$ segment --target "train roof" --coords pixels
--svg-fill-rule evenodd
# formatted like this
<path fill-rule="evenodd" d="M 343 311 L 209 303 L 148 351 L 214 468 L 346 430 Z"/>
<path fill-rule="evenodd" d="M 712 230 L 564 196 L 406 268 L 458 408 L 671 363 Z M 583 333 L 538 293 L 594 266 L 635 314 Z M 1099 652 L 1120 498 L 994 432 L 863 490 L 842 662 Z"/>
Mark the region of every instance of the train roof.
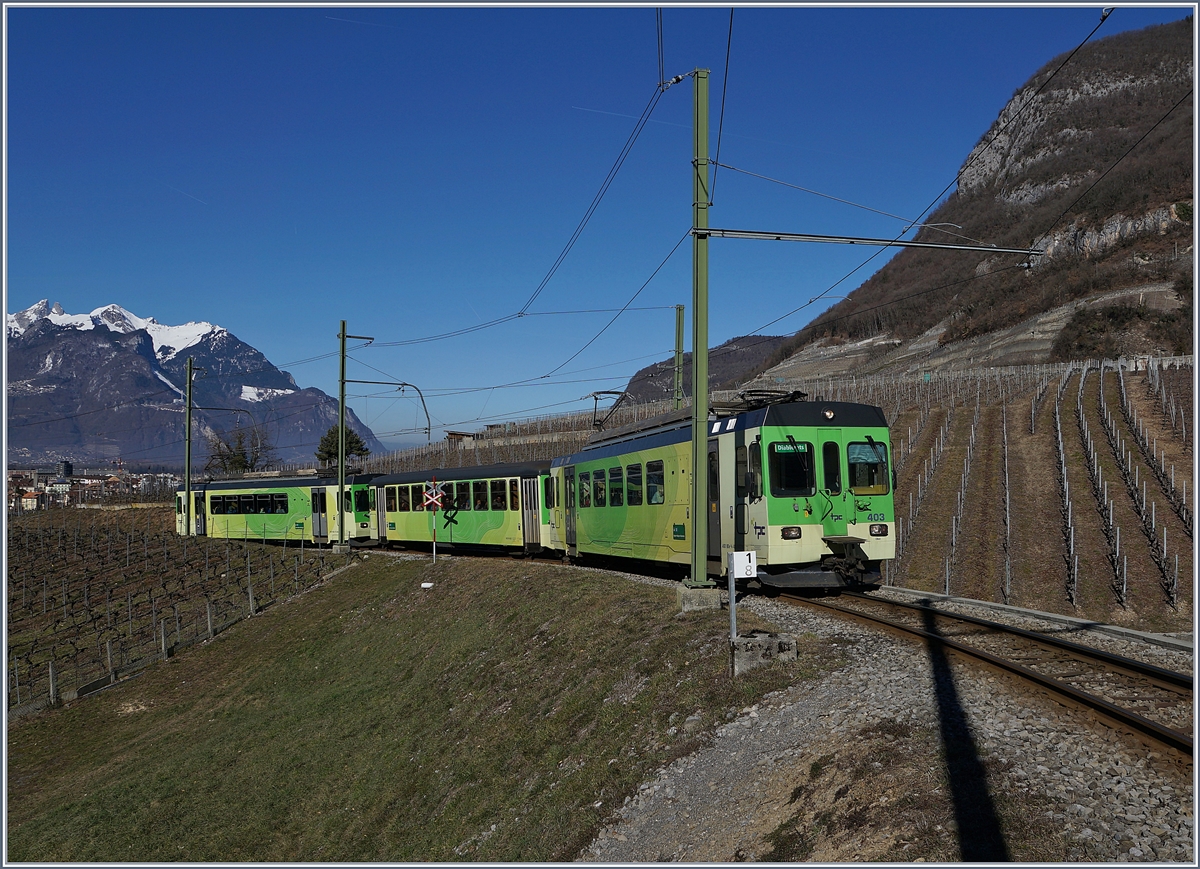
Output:
<path fill-rule="evenodd" d="M 550 460 L 520 463 L 506 463 L 420 470 L 383 475 L 373 480 L 374 485 L 380 485 L 428 482 L 435 478 L 439 481 L 454 481 L 517 477 L 529 478 L 545 474 L 549 471 L 551 464 Z"/>
<path fill-rule="evenodd" d="M 208 480 L 191 484 L 191 491 L 290 488 L 306 488 L 336 486 L 338 482 L 336 474 L 332 476 L 272 477 L 245 478 L 226 480 Z M 368 483 L 379 474 L 354 474 L 345 476 L 345 485 Z M 184 492 L 184 484 L 179 484 L 176 488 L 176 492 Z"/>
<path fill-rule="evenodd" d="M 881 408 L 861 403 L 829 401 L 786 400 L 771 402 L 724 402 L 708 418 L 711 436 L 767 425 L 776 426 L 833 428 L 849 427 L 886 428 L 886 419 Z M 594 435 L 585 447 L 574 454 L 554 459 L 555 467 L 617 455 L 634 449 L 648 449 L 691 440 L 691 408 L 684 408 Z M 791 398 L 799 394 L 791 392 L 783 398 Z"/>

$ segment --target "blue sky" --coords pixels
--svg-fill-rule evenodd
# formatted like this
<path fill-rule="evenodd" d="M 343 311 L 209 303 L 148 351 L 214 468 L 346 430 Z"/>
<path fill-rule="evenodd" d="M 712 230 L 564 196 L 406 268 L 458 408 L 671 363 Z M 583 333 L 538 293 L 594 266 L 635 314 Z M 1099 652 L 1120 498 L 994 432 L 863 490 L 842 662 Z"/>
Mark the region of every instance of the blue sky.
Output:
<path fill-rule="evenodd" d="M 203 319 L 224 326 L 306 385 L 337 395 L 337 359 L 291 364 L 336 350 L 339 320 L 377 345 L 352 352 L 349 378 L 409 381 L 423 389 L 436 428 L 472 429 L 499 420 L 591 408 L 590 391 L 620 388 L 638 368 L 671 354 L 675 305 L 691 302 L 690 242 L 686 240 L 636 298 L 630 311 L 567 363 L 614 315 L 627 304 L 691 226 L 692 79 L 668 89 L 570 254 L 522 318 L 455 338 L 403 346 L 383 346 L 476 326 L 521 311 L 550 270 L 600 188 L 658 83 L 658 40 L 654 7 L 578 8 L 10 8 L 6 9 L 6 307 L 12 313 L 45 298 L 79 314 L 112 302 L 168 325 Z M 1101 18 L 1099 6 L 947 8 L 736 8 L 725 87 L 729 7 L 663 9 L 665 76 L 711 68 L 712 155 L 724 99 L 720 162 L 903 217 L 917 218 L 936 200 L 1009 98 L 1038 68 L 1081 42 Z M 710 344 L 755 331 L 814 297 L 846 295 L 885 262 L 857 248 L 714 239 L 710 245 Z M 904 222 L 721 168 L 716 176 L 710 226 L 882 237 L 898 234 Z M 425 426 L 419 403 L 382 387 L 350 386 L 355 410 L 385 441 L 424 439 L 404 432 Z M 1118 7 L 1094 38 L 1182 18 L 1192 7 Z M 820 301 L 766 329 L 767 334 L 793 333 L 828 305 Z"/>

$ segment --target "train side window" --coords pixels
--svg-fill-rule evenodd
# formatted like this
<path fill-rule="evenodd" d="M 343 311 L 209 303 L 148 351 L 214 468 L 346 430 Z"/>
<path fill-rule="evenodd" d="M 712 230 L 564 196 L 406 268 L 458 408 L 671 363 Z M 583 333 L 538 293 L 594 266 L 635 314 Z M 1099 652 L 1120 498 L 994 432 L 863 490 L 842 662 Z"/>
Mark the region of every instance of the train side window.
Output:
<path fill-rule="evenodd" d="M 455 496 L 454 505 L 457 510 L 462 511 L 471 511 L 471 502 L 470 483 L 466 482 L 460 482 L 455 485 Z"/>
<path fill-rule="evenodd" d="M 242 495 L 238 496 L 239 504 L 239 513 L 246 515 L 254 514 L 256 512 L 255 505 L 255 499 L 254 495 Z"/>
<path fill-rule="evenodd" d="M 609 468 L 609 505 L 616 507 L 624 506 L 624 489 L 623 470 L 621 467 Z"/>
<path fill-rule="evenodd" d="M 505 480 L 492 480 L 490 483 L 490 496 L 491 498 L 490 509 L 495 510 L 507 510 L 506 488 L 506 484 Z"/>
<path fill-rule="evenodd" d="M 593 483 L 593 505 L 596 507 L 602 507 L 606 506 L 606 484 L 605 473 L 603 469 L 594 470 L 592 477 Z"/>
<path fill-rule="evenodd" d="M 642 468 L 641 463 L 627 466 L 626 471 L 626 504 L 629 506 L 638 506 L 642 504 L 643 497 L 642 482 Z"/>
<path fill-rule="evenodd" d="M 270 494 L 258 494 L 254 496 L 255 498 L 255 511 L 259 514 L 270 514 L 272 510 Z"/>
<path fill-rule="evenodd" d="M 553 509 L 556 507 L 555 494 L 555 481 L 553 477 L 548 476 L 543 479 L 543 498 L 546 509 Z"/>
<path fill-rule="evenodd" d="M 852 492 L 857 495 L 880 495 L 889 493 L 886 447 L 879 442 L 869 443 L 854 442 L 847 445 L 847 452 L 849 483 Z"/>
<path fill-rule="evenodd" d="M 840 451 L 838 443 L 826 441 L 822 444 L 823 470 L 825 489 L 829 494 L 839 494 L 841 490 L 840 467 Z"/>
<path fill-rule="evenodd" d="M 754 500 L 760 499 L 763 493 L 762 478 L 762 467 L 760 442 L 756 440 L 749 445 L 748 450 L 747 486 L 749 490 L 749 497 Z"/>
<path fill-rule="evenodd" d="M 209 509 L 208 511 L 210 515 L 222 515 L 224 511 L 223 504 L 223 499 L 219 496 L 211 496 L 210 501 Z"/>
<path fill-rule="evenodd" d="M 176 511 L 177 515 L 182 515 L 183 511 L 183 496 L 177 496 L 175 501 Z"/>
<path fill-rule="evenodd" d="M 474 509 L 478 511 L 486 511 L 488 508 L 488 481 L 475 481 L 473 484 L 473 497 Z"/>
<path fill-rule="evenodd" d="M 511 510 L 516 511 L 520 510 L 520 498 L 519 493 L 520 485 L 518 480 L 514 478 L 509 480 L 509 506 Z"/>
<path fill-rule="evenodd" d="M 591 499 L 590 476 L 589 472 L 583 472 L 578 475 L 579 497 L 579 507 L 582 508 L 590 507 L 591 503 Z"/>
<path fill-rule="evenodd" d="M 425 487 L 420 484 L 415 484 L 411 486 L 411 506 L 413 512 L 422 512 L 425 510 L 424 501 L 424 491 Z M 409 487 L 402 487 L 408 492 Z"/>
<path fill-rule="evenodd" d="M 392 506 L 386 509 L 401 512 L 410 512 L 412 507 L 410 495 L 410 489 L 407 485 L 398 487 L 388 487 L 385 491 L 386 493 L 385 498 L 389 498 L 394 502 Z"/>
<path fill-rule="evenodd" d="M 286 493 L 275 493 L 272 495 L 273 509 L 274 514 L 288 514 L 288 497 Z"/>
<path fill-rule="evenodd" d="M 749 492 L 748 469 L 748 454 L 746 445 L 742 445 L 735 448 L 735 476 L 736 498 L 743 499 L 747 497 Z"/>
<path fill-rule="evenodd" d="M 653 505 L 663 504 L 665 499 L 665 476 L 663 460 L 646 462 L 646 481 L 647 503 Z"/>
<path fill-rule="evenodd" d="M 396 487 L 392 486 L 385 487 L 384 502 L 384 512 L 397 512 L 397 494 Z"/>
<path fill-rule="evenodd" d="M 773 442 L 768 447 L 768 469 L 771 495 L 775 497 L 809 497 L 816 494 L 812 443 L 798 442 L 792 440 L 787 442 Z"/>

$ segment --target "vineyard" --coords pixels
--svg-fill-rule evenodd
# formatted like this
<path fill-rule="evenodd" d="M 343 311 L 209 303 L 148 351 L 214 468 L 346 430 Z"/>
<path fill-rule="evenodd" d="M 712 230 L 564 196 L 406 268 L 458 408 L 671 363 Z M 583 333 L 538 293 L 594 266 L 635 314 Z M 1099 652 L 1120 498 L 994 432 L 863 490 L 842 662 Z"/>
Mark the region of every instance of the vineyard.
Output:
<path fill-rule="evenodd" d="M 1189 631 L 1193 613 L 1193 431 L 1193 358 L 1146 361 L 1135 369 L 1109 361 L 1018 367 L 923 375 L 876 375 L 779 383 L 821 399 L 876 403 L 889 419 L 898 481 L 896 492 L 897 557 L 884 571 L 890 585 L 1012 604 L 1152 631 Z M 52 679 L 59 698 L 94 690 L 319 582 L 350 559 L 318 548 L 176 537 L 170 508 L 146 510 L 61 510 L 12 519 L 8 533 L 8 706 L 42 705 L 50 700 Z M 383 456 L 372 461 L 374 471 L 550 458 L 585 443 L 592 414 L 511 423 L 479 433 L 470 448 L 440 445 Z M 609 427 L 663 410 L 661 406 L 636 405 L 617 411 Z"/>
<path fill-rule="evenodd" d="M 349 557 L 310 547 L 179 537 L 174 531 L 174 509 L 167 507 L 119 510 L 63 509 L 10 518 L 8 534 L 7 616 L 8 620 L 7 678 L 9 707 L 33 708 L 95 690 L 185 647 L 209 639 L 232 624 L 309 587 L 348 562 Z"/>

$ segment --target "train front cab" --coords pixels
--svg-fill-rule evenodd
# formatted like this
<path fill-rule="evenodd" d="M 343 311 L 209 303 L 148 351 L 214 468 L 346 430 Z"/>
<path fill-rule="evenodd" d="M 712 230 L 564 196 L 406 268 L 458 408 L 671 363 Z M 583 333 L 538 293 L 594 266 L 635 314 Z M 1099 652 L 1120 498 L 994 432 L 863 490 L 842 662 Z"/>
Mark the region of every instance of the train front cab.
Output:
<path fill-rule="evenodd" d="M 761 583 L 780 587 L 836 588 L 878 582 L 881 561 L 895 556 L 894 515 L 888 434 L 881 410 L 870 406 L 837 402 L 806 402 L 770 407 L 760 426 L 741 428 L 738 417 L 713 423 L 708 445 L 709 509 L 709 573 L 723 576 L 728 552 L 755 551 Z M 754 423 L 753 414 L 739 418 L 745 423 Z"/>

